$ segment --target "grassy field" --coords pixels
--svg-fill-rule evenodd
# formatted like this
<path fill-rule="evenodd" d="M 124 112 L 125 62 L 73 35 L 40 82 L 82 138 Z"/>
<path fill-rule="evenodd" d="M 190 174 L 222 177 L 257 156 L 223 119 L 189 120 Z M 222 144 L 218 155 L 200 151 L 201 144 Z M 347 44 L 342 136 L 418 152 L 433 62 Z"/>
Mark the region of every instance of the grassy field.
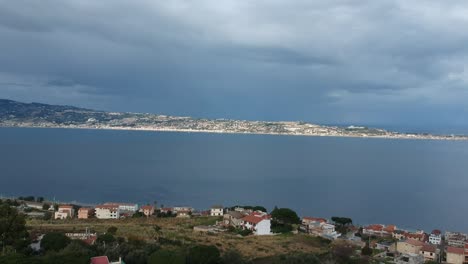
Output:
<path fill-rule="evenodd" d="M 298 252 L 305 253 L 315 253 L 319 254 L 328 251 L 329 244 L 319 238 L 303 234 L 288 234 L 269 236 L 256 236 L 240 237 L 231 233 L 227 233 L 210 234 L 194 232 L 193 227 L 197 225 L 208 225 L 213 224 L 220 219 L 212 217 L 199 217 L 190 219 L 176 218 L 144 218 L 112 220 L 104 220 L 94 219 L 80 220 L 76 219 L 68 220 L 51 220 L 47 221 L 39 220 L 28 220 L 27 225 L 30 231 L 44 233 L 53 231 L 64 232 L 84 232 L 87 228 L 93 232 L 100 234 L 106 232 L 109 227 L 113 226 L 118 228 L 116 237 L 133 238 L 149 241 L 160 239 L 171 240 L 188 246 L 195 244 L 216 245 L 222 252 L 230 249 L 234 249 L 238 251 L 244 256 L 251 259 L 256 258 L 269 257 L 278 255 Z M 160 231 L 154 230 L 156 226 L 160 227 Z"/>

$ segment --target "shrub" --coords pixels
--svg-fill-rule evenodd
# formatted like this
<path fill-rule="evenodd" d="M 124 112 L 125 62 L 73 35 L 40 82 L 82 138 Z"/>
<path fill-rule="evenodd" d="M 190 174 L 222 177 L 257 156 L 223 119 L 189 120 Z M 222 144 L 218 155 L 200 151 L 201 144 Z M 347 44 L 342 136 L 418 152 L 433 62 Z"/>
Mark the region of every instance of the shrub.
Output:
<path fill-rule="evenodd" d="M 69 243 L 70 245 L 71 240 L 63 234 L 61 233 L 53 232 L 51 233 L 45 234 L 41 241 L 41 248 L 45 250 L 46 251 L 51 251 L 49 250 L 58 251 L 64 249 Z"/>
<path fill-rule="evenodd" d="M 185 257 L 183 253 L 182 252 L 165 250 L 158 250 L 149 256 L 147 263 L 150 264 L 185 264 Z"/>
<path fill-rule="evenodd" d="M 118 229 L 117 227 L 113 226 L 112 226 L 107 229 L 107 233 L 109 233 L 113 235 L 115 235 Z"/>
<path fill-rule="evenodd" d="M 187 263 L 190 264 L 219 264 L 221 261 L 220 256 L 220 252 L 217 247 L 213 246 L 200 245 L 194 247 L 189 250 L 189 254 L 187 259 Z"/>

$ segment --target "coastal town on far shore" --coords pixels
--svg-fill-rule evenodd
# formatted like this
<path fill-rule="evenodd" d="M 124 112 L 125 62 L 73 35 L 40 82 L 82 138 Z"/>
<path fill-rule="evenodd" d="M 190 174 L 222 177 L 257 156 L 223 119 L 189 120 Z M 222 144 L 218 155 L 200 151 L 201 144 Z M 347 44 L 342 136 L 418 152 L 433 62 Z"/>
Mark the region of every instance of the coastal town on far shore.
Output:
<path fill-rule="evenodd" d="M 300 121 L 256 121 L 227 119 L 223 118 L 217 119 L 198 118 L 179 116 L 162 115 L 146 113 L 109 112 L 99 111 L 68 106 L 52 105 L 37 103 L 24 103 L 0 98 L 0 127 L 54 128 L 112 130 L 160 131 L 165 132 L 206 133 L 231 134 L 287 135 L 292 136 L 348 137 L 369 138 L 406 139 L 439 140 L 468 140 L 468 135 L 454 134 L 441 135 L 426 133 L 407 133 L 391 131 L 379 128 L 374 128 L 358 125 L 337 126 L 333 125 L 321 125 Z"/>
<path fill-rule="evenodd" d="M 73 220 L 100 219 L 104 221 L 117 221 L 128 218 L 167 218 L 171 217 L 185 219 L 201 217 L 212 218 L 216 220 L 213 225 L 203 225 L 193 226 L 193 232 L 215 235 L 226 232 L 232 232 L 237 233 L 239 237 L 252 236 L 277 236 L 276 225 L 281 222 L 276 215 L 282 210 L 288 212 L 293 210 L 282 208 L 275 208 L 270 214 L 263 206 L 237 206 L 227 207 L 220 205 L 215 205 L 205 210 L 196 210 L 189 206 L 158 206 L 156 202 L 140 206 L 134 203 L 109 202 L 89 207 L 75 204 L 47 201 L 40 197 L 28 197 L 6 198 L 0 199 L 3 204 L 9 204 L 30 219 L 41 219 L 56 222 Z M 468 262 L 468 234 L 457 232 L 434 230 L 427 232 L 417 229 L 412 230 L 400 228 L 391 224 L 373 224 L 365 226 L 355 226 L 350 218 L 342 217 L 334 217 L 330 219 L 314 216 L 302 216 L 288 233 L 294 234 L 304 234 L 321 238 L 332 241 L 342 241 L 359 249 L 367 248 L 372 250 L 372 258 L 378 260 L 382 263 L 413 264 L 421 264 L 427 262 L 438 263 L 461 264 Z M 95 244 L 99 234 L 86 229 L 64 234 L 72 240 L 81 240 L 90 245 Z M 109 261 L 106 255 L 90 259 L 91 263 L 124 263 L 119 260 Z M 36 234 L 30 247 L 34 250 L 41 250 L 40 242 L 44 234 Z"/>

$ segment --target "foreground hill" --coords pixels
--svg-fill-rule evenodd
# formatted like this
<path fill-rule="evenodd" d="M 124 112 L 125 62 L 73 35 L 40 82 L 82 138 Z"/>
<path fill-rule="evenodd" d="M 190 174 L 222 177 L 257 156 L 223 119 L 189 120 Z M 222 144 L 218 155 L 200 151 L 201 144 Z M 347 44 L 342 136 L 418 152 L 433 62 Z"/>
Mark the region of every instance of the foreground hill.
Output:
<path fill-rule="evenodd" d="M 275 122 L 217 119 L 197 119 L 189 117 L 183 117 L 144 113 L 108 112 L 80 108 L 71 106 L 62 106 L 37 103 L 23 103 L 10 100 L 0 99 L 0 126 L 7 127 L 37 127 L 60 128 L 107 129 L 142 130 L 157 131 L 201 132 L 218 133 L 235 133 L 258 134 L 317 136 L 367 137 L 392 138 L 415 139 L 460 140 L 468 140 L 468 136 L 417 134 L 412 134 L 393 132 L 382 129 L 352 126 L 348 127 L 324 126 L 303 122 Z"/>

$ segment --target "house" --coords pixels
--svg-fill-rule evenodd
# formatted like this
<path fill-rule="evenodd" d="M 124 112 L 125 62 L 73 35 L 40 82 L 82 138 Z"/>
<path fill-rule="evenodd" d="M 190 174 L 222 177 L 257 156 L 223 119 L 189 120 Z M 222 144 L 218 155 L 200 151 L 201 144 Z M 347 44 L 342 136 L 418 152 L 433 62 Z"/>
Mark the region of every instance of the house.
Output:
<path fill-rule="evenodd" d="M 420 250 L 419 254 L 423 255 L 426 262 L 427 261 L 438 261 L 439 259 L 439 251 L 436 246 L 429 244 L 424 244 Z"/>
<path fill-rule="evenodd" d="M 160 213 L 168 214 L 169 213 L 174 213 L 174 209 L 170 207 L 163 207 L 165 208 L 160 208 Z"/>
<path fill-rule="evenodd" d="M 396 230 L 396 226 L 394 225 L 387 225 L 387 226 L 380 224 L 372 224 L 374 225 L 370 225 L 363 228 L 363 234 L 365 234 L 371 236 L 381 236 L 379 237 L 388 236 L 392 236 L 395 230 Z"/>
<path fill-rule="evenodd" d="M 319 223 L 326 223 L 327 221 L 327 220 L 323 218 L 307 217 L 303 217 L 302 221 L 302 225 L 307 226 L 310 224 Z"/>
<path fill-rule="evenodd" d="M 445 235 L 445 239 L 448 246 L 453 247 L 458 247 L 462 248 L 464 247 L 467 240 L 468 235 L 464 234 L 465 233 L 453 232 L 446 232 Z"/>
<path fill-rule="evenodd" d="M 101 219 L 119 219 L 120 217 L 120 207 L 117 205 L 99 205 L 95 207 L 95 212 L 96 218 Z"/>
<path fill-rule="evenodd" d="M 33 202 L 29 201 L 25 201 L 24 203 L 26 207 L 32 208 L 34 209 L 43 210 L 43 203 Z"/>
<path fill-rule="evenodd" d="M 187 210 L 181 210 L 177 211 L 177 217 L 188 218 L 192 217 L 191 216 L 191 211 Z"/>
<path fill-rule="evenodd" d="M 111 203 L 107 202 L 109 203 L 104 203 L 104 205 L 110 205 L 108 206 L 118 207 L 120 212 L 123 213 L 132 213 L 132 214 L 138 211 L 138 204 L 128 203 Z"/>
<path fill-rule="evenodd" d="M 388 241 L 386 241 L 376 242 L 374 248 L 378 250 L 387 251 L 394 251 L 395 247 L 394 248 L 395 243 Z"/>
<path fill-rule="evenodd" d="M 441 231 L 436 229 L 432 231 L 429 237 L 429 243 L 436 245 L 440 245 L 442 240 L 442 235 Z"/>
<path fill-rule="evenodd" d="M 154 206 L 149 205 L 145 205 L 140 208 L 140 212 L 141 212 L 147 217 L 148 217 L 154 214 L 155 210 Z"/>
<path fill-rule="evenodd" d="M 335 231 L 335 225 L 327 223 L 327 220 L 323 218 L 308 217 L 304 217 L 302 220 L 302 225 L 300 226 L 300 230 L 305 232 L 311 234 L 323 237 L 329 239 L 333 240 L 339 237 L 341 235 Z"/>
<path fill-rule="evenodd" d="M 211 207 L 210 215 L 213 216 L 223 216 L 223 210 L 224 210 L 223 206 L 219 205 L 216 205 Z"/>
<path fill-rule="evenodd" d="M 223 224 L 226 226 L 232 226 L 236 228 L 237 228 L 241 227 L 242 223 L 242 218 L 246 215 L 238 211 L 230 211 L 223 215 Z"/>
<path fill-rule="evenodd" d="M 255 212 L 242 218 L 242 222 L 241 224 L 243 229 L 251 230 L 255 235 L 269 235 L 271 232 L 271 223 L 270 216 L 265 214 L 255 213 Z"/>
<path fill-rule="evenodd" d="M 54 218 L 56 219 L 60 219 L 73 218 L 75 213 L 74 209 L 72 205 L 60 205 L 58 208 L 57 212 L 55 212 Z"/>
<path fill-rule="evenodd" d="M 403 254 L 394 259 L 394 263 L 399 264 L 423 264 L 424 262 L 424 258 L 422 255 L 418 254 L 414 254 L 410 253 L 411 254 Z"/>
<path fill-rule="evenodd" d="M 425 244 L 425 243 L 418 240 L 410 239 L 405 239 L 407 240 L 398 241 L 396 251 L 403 254 L 418 254 L 421 252 L 420 251 Z"/>
<path fill-rule="evenodd" d="M 468 263 L 468 244 L 465 244 L 464 251 L 465 260 L 464 263 Z"/>
<path fill-rule="evenodd" d="M 90 233 L 87 229 L 86 232 L 82 233 L 64 233 L 66 234 L 64 235 L 73 240 L 80 240 L 84 242 L 89 245 L 94 245 L 97 239 L 97 234 L 95 233 Z"/>
<path fill-rule="evenodd" d="M 86 219 L 91 218 L 94 214 L 94 208 L 83 207 L 78 210 L 78 219 Z"/>
<path fill-rule="evenodd" d="M 422 242 L 427 241 L 427 235 L 421 230 L 414 231 L 398 230 L 394 230 L 393 234 L 392 232 L 392 237 L 398 240 L 412 239 L 415 240 L 424 241 Z"/>
<path fill-rule="evenodd" d="M 171 208 L 174 209 L 171 211 L 177 214 L 180 211 L 187 211 L 192 212 L 194 209 L 192 207 L 182 206 L 179 206 Z"/>
<path fill-rule="evenodd" d="M 115 262 L 109 262 L 109 260 L 107 256 L 99 256 L 97 257 L 92 257 L 90 261 L 91 264 L 125 264 L 119 256 L 119 261 Z"/>
<path fill-rule="evenodd" d="M 463 248 L 448 246 L 445 251 L 446 251 L 446 263 L 451 264 L 463 264 L 465 260 L 465 255 L 464 257 L 465 249 Z"/>

